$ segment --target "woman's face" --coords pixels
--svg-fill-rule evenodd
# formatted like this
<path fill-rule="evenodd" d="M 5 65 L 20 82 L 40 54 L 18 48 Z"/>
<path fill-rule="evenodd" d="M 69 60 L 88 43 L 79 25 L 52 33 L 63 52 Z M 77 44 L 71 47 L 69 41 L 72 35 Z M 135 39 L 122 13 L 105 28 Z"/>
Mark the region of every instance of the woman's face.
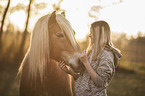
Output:
<path fill-rule="evenodd" d="M 93 36 L 92 29 L 89 35 L 90 39 L 91 39 L 91 43 L 93 43 Z"/>

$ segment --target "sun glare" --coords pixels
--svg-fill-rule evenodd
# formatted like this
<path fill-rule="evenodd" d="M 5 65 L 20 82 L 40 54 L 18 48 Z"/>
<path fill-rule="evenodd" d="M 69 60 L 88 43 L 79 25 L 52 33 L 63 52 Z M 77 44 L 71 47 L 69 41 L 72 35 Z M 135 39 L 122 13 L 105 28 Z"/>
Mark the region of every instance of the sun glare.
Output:
<path fill-rule="evenodd" d="M 129 0 L 123 0 L 123 2 L 122 3 L 118 3 L 120 0 L 76 0 L 63 0 L 60 7 L 66 11 L 66 17 L 70 22 L 72 26 L 76 33 L 76 34 L 75 38 L 80 40 L 85 38 L 89 31 L 90 24 L 96 20 L 96 19 L 89 17 L 88 13 L 91 9 L 91 7 L 95 5 L 99 5 L 103 7 L 104 8 L 100 10 L 100 14 L 97 14 L 97 17 L 102 20 L 106 20 L 110 25 L 112 31 L 115 32 L 121 33 L 123 32 L 127 34 L 128 35 L 135 35 L 140 31 L 144 33 L 145 33 L 145 27 L 142 25 L 145 25 L 145 14 L 143 14 L 145 7 L 143 2 L 145 1 L 141 0 L 133 0 L 135 1 Z M 43 10 L 38 10 L 38 13 L 40 14 L 31 14 L 31 18 L 29 23 L 29 27 L 28 27 L 31 32 L 33 28 L 35 24 L 35 23 L 38 19 L 40 17 L 44 15 L 52 12 L 53 10 L 52 6 L 53 4 L 57 4 L 60 1 L 56 0 L 48 0 L 50 1 L 42 0 L 35 0 L 35 3 L 45 2 L 49 5 Z M 16 11 L 16 12 L 10 15 L 10 22 L 12 22 L 15 26 L 19 28 L 19 30 L 23 30 L 25 26 L 26 18 L 26 13 L 22 10 L 18 11 Z M 15 6 L 19 3 L 23 3 L 28 6 L 29 0 L 13 0 L 12 5 L 10 6 Z"/>
<path fill-rule="evenodd" d="M 15 26 L 19 29 L 17 30 L 19 30 L 23 31 L 25 26 L 26 17 L 26 13 L 22 10 L 15 12 L 14 13 L 10 15 L 9 20 L 10 18 L 10 23 L 11 21 L 14 25 Z"/>
<path fill-rule="evenodd" d="M 65 8 L 66 12 L 66 18 L 70 21 L 73 28 L 76 32 L 76 36 L 75 34 L 76 39 L 81 40 L 85 38 L 89 31 L 89 26 L 92 21 L 93 23 L 93 19 L 91 18 L 89 18 L 88 13 L 89 9 L 90 11 L 91 6 L 99 2 L 97 1 L 99 0 L 92 0 L 90 3 L 90 0 L 82 0 L 84 1 L 80 0 L 64 0 L 61 5 L 64 10 Z"/>
<path fill-rule="evenodd" d="M 134 0 L 134 1 L 127 0 L 125 1 L 123 2 L 125 3 L 122 3 L 112 6 L 105 8 L 101 11 L 101 18 L 104 19 L 109 22 L 109 23 L 111 27 L 112 31 L 121 33 L 122 32 L 127 33 L 127 35 L 132 35 L 136 36 L 139 31 L 145 32 L 145 28 L 142 27 L 145 25 L 145 14 L 143 14 L 144 9 L 145 7 L 143 5 L 143 1 L 139 0 L 141 1 Z"/>

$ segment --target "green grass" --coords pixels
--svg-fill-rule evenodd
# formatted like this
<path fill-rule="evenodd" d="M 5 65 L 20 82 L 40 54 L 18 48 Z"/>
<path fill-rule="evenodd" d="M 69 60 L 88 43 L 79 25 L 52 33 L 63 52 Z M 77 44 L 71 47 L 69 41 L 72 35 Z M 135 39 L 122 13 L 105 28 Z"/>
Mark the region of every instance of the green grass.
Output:
<path fill-rule="evenodd" d="M 116 73 L 113 79 L 109 85 L 108 88 L 108 96 L 145 96 L 145 71 L 144 73 L 145 69 L 144 71 L 138 71 L 140 69 L 137 69 L 141 67 L 137 67 L 136 69 L 137 71 L 130 70 L 128 68 L 128 71 L 126 67 L 126 69 L 124 68 L 120 68 L 116 70 Z M 145 65 L 144 63 L 143 67 Z"/>

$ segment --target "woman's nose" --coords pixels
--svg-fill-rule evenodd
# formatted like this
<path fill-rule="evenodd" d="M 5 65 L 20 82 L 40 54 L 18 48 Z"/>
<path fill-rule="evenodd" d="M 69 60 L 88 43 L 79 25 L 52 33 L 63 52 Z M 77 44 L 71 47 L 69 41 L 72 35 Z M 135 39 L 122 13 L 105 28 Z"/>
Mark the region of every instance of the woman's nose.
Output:
<path fill-rule="evenodd" d="M 92 38 L 92 34 L 89 34 L 89 37 Z"/>
<path fill-rule="evenodd" d="M 91 34 L 89 34 L 89 37 L 91 37 Z"/>

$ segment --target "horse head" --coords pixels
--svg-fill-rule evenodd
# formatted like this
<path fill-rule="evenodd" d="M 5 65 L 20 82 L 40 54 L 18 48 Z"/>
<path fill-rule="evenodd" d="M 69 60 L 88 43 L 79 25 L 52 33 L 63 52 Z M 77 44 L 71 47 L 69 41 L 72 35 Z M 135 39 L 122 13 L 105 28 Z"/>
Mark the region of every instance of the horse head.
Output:
<path fill-rule="evenodd" d="M 75 70 L 79 69 L 79 58 L 81 50 L 74 37 L 75 33 L 70 24 L 68 20 L 62 15 L 58 14 L 56 16 L 56 14 L 54 11 L 50 16 L 48 23 L 49 34 L 50 42 L 50 58 L 52 58 L 58 61 L 62 60 L 66 62 L 67 65 L 68 63 L 68 67 L 69 65 L 72 69 L 76 69 L 73 71 L 77 71 Z"/>

